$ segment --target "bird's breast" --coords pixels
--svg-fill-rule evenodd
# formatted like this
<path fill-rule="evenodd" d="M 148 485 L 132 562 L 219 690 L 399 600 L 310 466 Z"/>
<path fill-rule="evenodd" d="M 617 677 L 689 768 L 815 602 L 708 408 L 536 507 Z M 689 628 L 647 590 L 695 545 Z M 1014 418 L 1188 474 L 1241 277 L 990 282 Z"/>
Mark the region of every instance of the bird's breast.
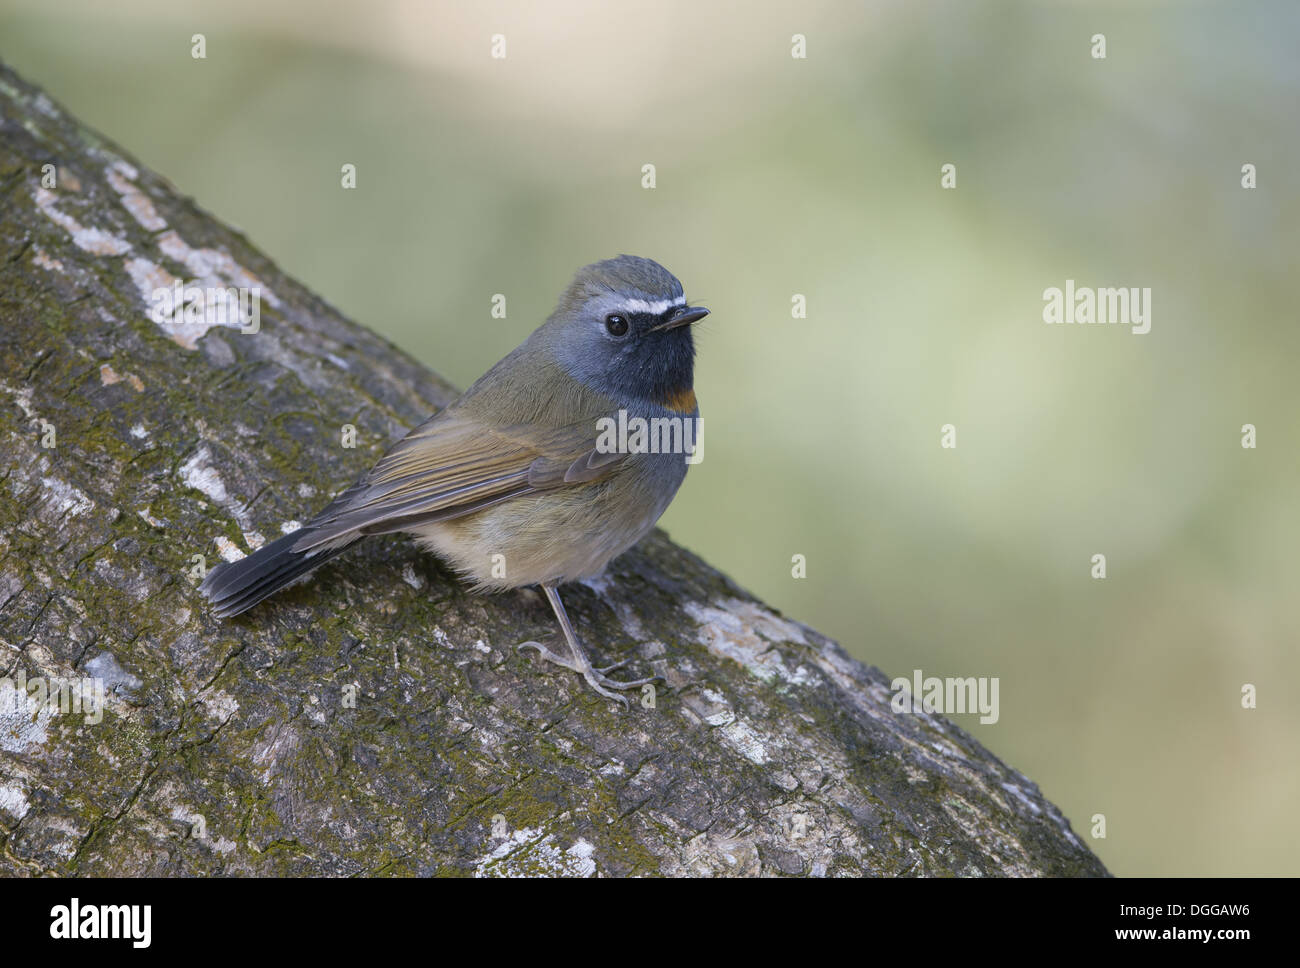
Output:
<path fill-rule="evenodd" d="M 669 391 L 658 403 L 666 409 L 676 414 L 693 414 L 697 407 L 697 401 L 695 393 L 692 387 L 688 387 Z"/>

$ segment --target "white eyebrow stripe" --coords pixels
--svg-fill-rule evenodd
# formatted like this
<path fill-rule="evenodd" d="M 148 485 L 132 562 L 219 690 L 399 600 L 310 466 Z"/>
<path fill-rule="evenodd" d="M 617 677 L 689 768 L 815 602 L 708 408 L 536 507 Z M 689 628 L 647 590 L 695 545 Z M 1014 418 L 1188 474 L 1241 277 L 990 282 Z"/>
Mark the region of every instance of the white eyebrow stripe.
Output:
<path fill-rule="evenodd" d="M 673 300 L 662 300 L 651 302 L 639 299 L 629 299 L 623 303 L 622 308 L 631 313 L 640 312 L 657 316 L 672 308 L 686 305 L 687 299 L 684 295 Z"/>

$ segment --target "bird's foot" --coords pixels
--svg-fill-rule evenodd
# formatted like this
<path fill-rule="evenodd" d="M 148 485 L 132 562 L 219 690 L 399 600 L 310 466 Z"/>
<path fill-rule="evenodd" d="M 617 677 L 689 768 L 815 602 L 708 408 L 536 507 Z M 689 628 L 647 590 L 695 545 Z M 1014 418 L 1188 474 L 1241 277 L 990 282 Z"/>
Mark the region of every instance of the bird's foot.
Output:
<path fill-rule="evenodd" d="M 559 665 L 582 675 L 589 686 L 600 695 L 621 703 L 625 709 L 629 707 L 629 700 L 618 692 L 639 689 L 645 685 L 664 681 L 660 675 L 629 681 L 620 681 L 609 678 L 606 674 L 626 665 L 629 660 L 624 660 L 602 668 L 595 668 L 579 649 L 572 657 L 561 656 L 537 641 L 527 641 L 517 646 L 517 650 L 535 649 L 543 660 Z"/>

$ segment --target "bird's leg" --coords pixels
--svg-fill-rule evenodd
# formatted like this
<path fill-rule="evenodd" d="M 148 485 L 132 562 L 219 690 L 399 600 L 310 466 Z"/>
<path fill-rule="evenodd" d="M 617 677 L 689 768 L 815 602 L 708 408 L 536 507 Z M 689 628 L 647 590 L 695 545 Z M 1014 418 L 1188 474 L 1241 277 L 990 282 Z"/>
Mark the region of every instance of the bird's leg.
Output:
<path fill-rule="evenodd" d="M 535 649 L 545 661 L 552 662 L 579 673 L 596 692 L 603 696 L 621 702 L 626 708 L 629 704 L 627 698 L 609 690 L 625 691 L 638 688 L 663 679 L 657 676 L 624 682 L 608 678 L 606 673 L 625 665 L 627 660 L 599 669 L 592 666 L 577 638 L 555 586 L 543 583 L 543 589 L 561 626 L 570 654 L 567 658 L 559 655 L 537 641 L 524 642 L 518 646 L 518 650 Z"/>

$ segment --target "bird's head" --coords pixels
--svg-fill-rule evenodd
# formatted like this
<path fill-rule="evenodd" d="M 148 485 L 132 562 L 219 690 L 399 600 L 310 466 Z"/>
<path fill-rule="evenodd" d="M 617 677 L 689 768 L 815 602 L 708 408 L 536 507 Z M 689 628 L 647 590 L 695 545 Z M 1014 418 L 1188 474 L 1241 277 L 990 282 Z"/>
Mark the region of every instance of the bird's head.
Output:
<path fill-rule="evenodd" d="M 554 355 L 571 377 L 619 401 L 646 400 L 686 413 L 694 409 L 693 382 L 694 344 L 690 325 L 709 314 L 706 308 L 689 306 L 680 281 L 655 261 L 639 257 L 623 255 L 580 268 L 545 327 Z"/>

